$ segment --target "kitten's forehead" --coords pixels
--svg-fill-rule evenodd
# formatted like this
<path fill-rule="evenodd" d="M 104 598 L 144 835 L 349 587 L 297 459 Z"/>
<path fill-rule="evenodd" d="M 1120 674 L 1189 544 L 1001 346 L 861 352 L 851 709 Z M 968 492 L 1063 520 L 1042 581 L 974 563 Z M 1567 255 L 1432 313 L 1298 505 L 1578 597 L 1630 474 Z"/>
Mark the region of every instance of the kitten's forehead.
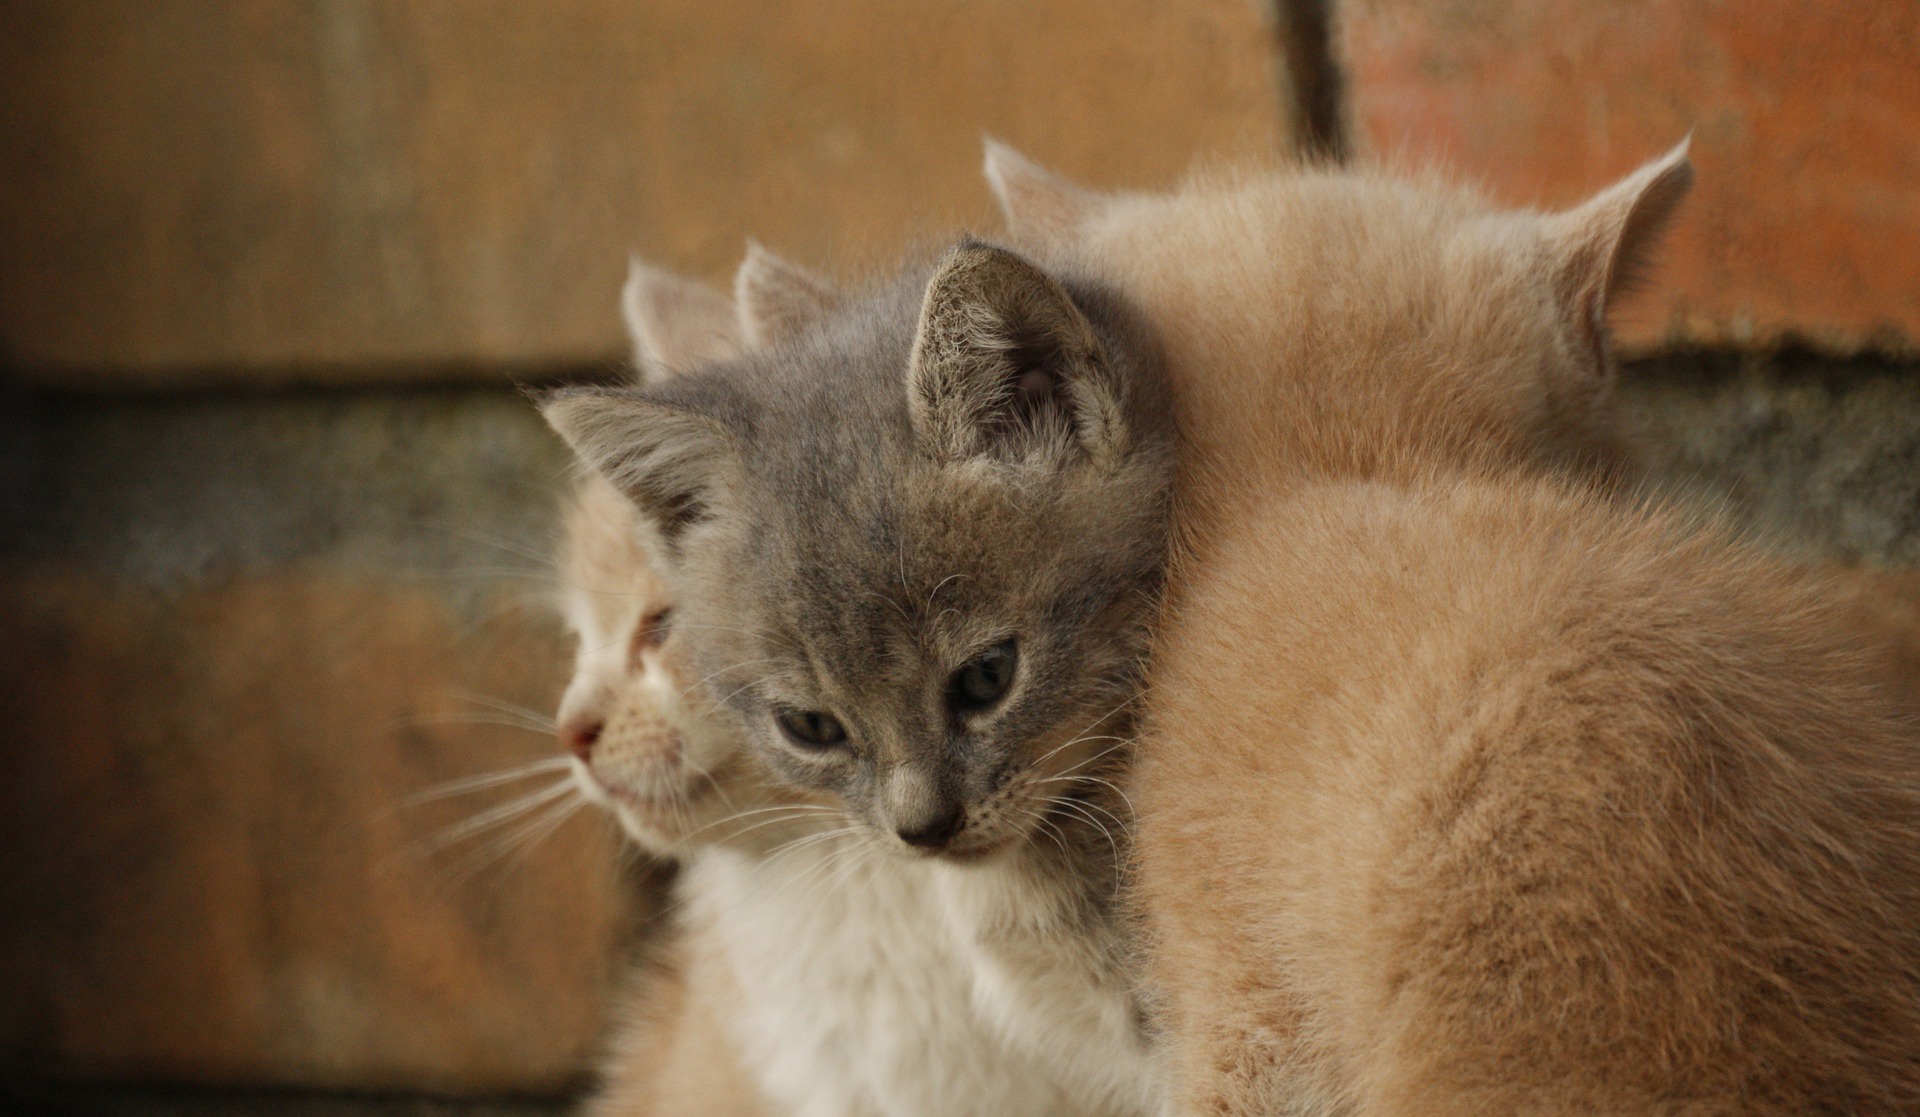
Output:
<path fill-rule="evenodd" d="M 786 520 L 764 534 L 760 562 L 782 587 L 780 596 L 817 614 L 807 619 L 876 632 L 907 631 L 923 644 L 938 645 L 970 637 L 979 608 L 1045 577 L 1043 556 L 1058 549 L 1045 546 L 1046 522 L 1033 514 L 1034 502 L 1016 488 L 976 478 L 909 454 L 890 461 L 877 455 L 821 483 L 824 498 L 811 506 L 819 512 Z"/>

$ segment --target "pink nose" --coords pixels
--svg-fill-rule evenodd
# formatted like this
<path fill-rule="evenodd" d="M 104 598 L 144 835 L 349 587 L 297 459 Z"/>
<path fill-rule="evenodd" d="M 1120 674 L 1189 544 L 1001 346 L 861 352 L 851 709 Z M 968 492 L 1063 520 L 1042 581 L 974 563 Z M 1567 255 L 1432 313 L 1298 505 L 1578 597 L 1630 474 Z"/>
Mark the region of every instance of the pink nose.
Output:
<path fill-rule="evenodd" d="M 604 728 L 604 723 L 599 721 L 575 721 L 562 726 L 559 731 L 559 738 L 564 749 L 583 762 L 590 760 L 593 748 Z"/>

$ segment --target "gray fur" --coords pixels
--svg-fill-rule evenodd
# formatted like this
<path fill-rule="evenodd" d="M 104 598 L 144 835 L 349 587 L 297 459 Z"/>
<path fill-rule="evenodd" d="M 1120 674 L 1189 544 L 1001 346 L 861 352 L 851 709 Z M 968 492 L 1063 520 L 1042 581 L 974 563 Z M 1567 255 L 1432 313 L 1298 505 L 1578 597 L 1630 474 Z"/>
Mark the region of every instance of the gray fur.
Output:
<path fill-rule="evenodd" d="M 1048 795 L 1095 796 L 1096 783 L 1043 778 L 1111 771 L 1096 755 L 1120 734 L 1138 679 L 1167 558 L 1173 432 L 1167 395 L 1147 337 L 1113 297 L 1069 276 L 1053 277 L 1009 251 L 966 240 L 935 264 L 862 296 L 844 297 L 770 347 L 688 372 L 654 388 L 564 390 L 545 403 L 547 416 L 586 461 L 631 495 L 667 542 L 665 572 L 678 603 L 673 639 L 689 639 L 713 697 L 736 714 L 769 766 L 795 784 L 829 792 L 886 839 L 959 803 L 968 822 L 946 852 L 964 858 L 1015 845 L 1060 810 Z M 1018 673 L 1004 703 L 973 719 L 954 718 L 945 703 L 952 672 L 1007 638 L 1018 639 Z M 790 743 L 774 723 L 781 706 L 832 712 L 848 729 L 847 745 L 813 752 Z M 1073 817 L 1055 817 L 1054 833 L 1085 831 Z"/>

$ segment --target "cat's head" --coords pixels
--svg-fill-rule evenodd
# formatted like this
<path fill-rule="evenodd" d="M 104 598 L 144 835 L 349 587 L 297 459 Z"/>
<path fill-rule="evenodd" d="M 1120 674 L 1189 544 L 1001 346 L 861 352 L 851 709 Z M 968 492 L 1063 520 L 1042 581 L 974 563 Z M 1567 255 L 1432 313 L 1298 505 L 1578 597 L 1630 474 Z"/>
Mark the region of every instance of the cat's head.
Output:
<path fill-rule="evenodd" d="M 632 500 L 676 602 L 672 630 L 685 634 L 699 677 L 763 759 L 793 785 L 828 795 L 894 850 L 977 858 L 1024 839 L 1116 742 L 1104 729 L 1135 690 L 1168 546 L 1172 424 L 1149 344 L 1110 296 L 993 245 L 965 239 L 934 263 L 868 292 L 847 292 L 757 249 L 742 270 L 736 291 L 749 348 L 664 382 L 635 388 L 561 390 L 544 403 L 545 415 L 592 469 Z"/>
<path fill-rule="evenodd" d="M 1221 445 L 1259 445 L 1273 460 L 1362 474 L 1441 459 L 1630 477 L 1632 456 L 1612 403 L 1615 370 L 1607 320 L 1641 275 L 1693 179 L 1685 142 L 1574 208 L 1559 213 L 1504 209 L 1433 173 L 1394 174 L 1375 168 L 1297 168 L 1283 172 L 1204 171 L 1171 193 L 1103 193 L 1084 189 L 990 139 L 984 169 L 1017 243 L 1047 260 L 1068 261 L 1114 278 L 1162 332 L 1171 368 L 1209 378 L 1203 389 L 1182 395 L 1182 416 L 1192 422 L 1201 456 Z"/>
<path fill-rule="evenodd" d="M 674 624 L 673 596 L 658 574 L 637 507 L 603 478 L 591 473 L 580 481 L 564 511 L 560 567 L 564 615 L 577 643 L 574 671 L 555 719 L 580 793 L 615 814 L 625 831 L 646 850 L 667 857 L 748 834 L 747 810 L 761 822 L 774 812 L 757 809 L 797 799 L 774 788 L 732 720 L 712 705 L 688 664 Z M 641 383 L 659 383 L 683 369 L 739 352 L 744 343 L 731 302 L 716 292 L 634 261 L 623 295 L 623 309 L 635 348 L 634 361 Z M 763 826 L 751 832 L 770 839 L 778 828 Z"/>

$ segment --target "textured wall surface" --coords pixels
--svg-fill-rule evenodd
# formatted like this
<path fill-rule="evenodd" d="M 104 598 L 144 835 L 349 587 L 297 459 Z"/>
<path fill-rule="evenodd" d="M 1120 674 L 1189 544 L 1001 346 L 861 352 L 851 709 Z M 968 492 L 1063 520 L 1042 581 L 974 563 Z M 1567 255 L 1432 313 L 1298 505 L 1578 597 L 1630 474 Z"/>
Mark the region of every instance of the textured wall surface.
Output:
<path fill-rule="evenodd" d="M 1629 342 L 1749 345 L 1795 336 L 1831 349 L 1920 346 L 1920 4 L 1905 0 L 1862 0 L 1816 6 L 1790 0 L 1343 0 L 1337 5 L 1351 93 L 1350 119 L 1364 147 L 1409 158 L 1441 158 L 1515 201 L 1565 205 L 1691 134 L 1699 184 L 1669 251 L 1653 298 L 1625 322 Z"/>
<path fill-rule="evenodd" d="M 550 711 L 565 673 L 544 558 L 561 453 L 528 404 L 510 393 L 409 392 L 116 401 L 71 396 L 21 406 L 9 416 L 7 472 L 0 481 L 0 661 L 16 666 L 0 707 L 0 929 L 0 1037 L 11 1063 L 58 1075 L 451 1090 L 559 1090 L 578 1074 L 595 1040 L 623 938 L 648 906 L 600 817 L 576 818 L 522 853 L 541 812 L 450 842 L 463 820 L 560 777 L 550 771 L 491 792 L 420 802 L 418 796 L 449 781 L 554 756 L 551 738 L 499 703 Z"/>
<path fill-rule="evenodd" d="M 854 0 L 736 3 L 707 0 L 336 0 L 326 3 L 262 0 L 21 0 L 0 10 L 0 337 L 20 373 L 60 384 L 328 382 L 472 374 L 478 361 L 493 375 L 612 357 L 622 346 L 607 307 L 631 249 L 680 269 L 716 276 L 738 261 L 746 233 L 806 257 L 865 261 L 916 230 L 938 236 L 988 215 L 977 174 L 980 134 L 994 131 L 1100 180 L 1169 176 L 1198 152 L 1272 147 L 1285 137 L 1268 12 L 1248 0 Z"/>

